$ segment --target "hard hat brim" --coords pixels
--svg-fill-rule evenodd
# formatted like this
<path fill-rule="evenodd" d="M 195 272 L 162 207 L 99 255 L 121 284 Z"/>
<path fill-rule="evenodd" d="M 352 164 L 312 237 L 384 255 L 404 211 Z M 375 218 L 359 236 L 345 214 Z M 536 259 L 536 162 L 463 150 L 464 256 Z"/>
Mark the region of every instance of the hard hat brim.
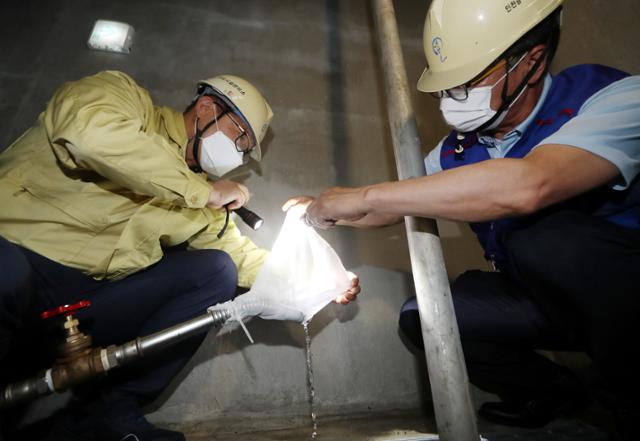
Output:
<path fill-rule="evenodd" d="M 452 73 L 446 74 L 441 74 L 435 73 L 427 68 L 425 68 L 417 83 L 417 89 L 422 92 L 436 92 L 453 88 L 465 84 L 468 80 L 468 75 L 466 72 L 456 75 Z"/>
<path fill-rule="evenodd" d="M 259 142 L 257 142 L 255 147 L 249 152 L 249 156 L 255 160 L 259 162 L 260 162 L 262 158 L 261 153 L 261 147 Z"/>

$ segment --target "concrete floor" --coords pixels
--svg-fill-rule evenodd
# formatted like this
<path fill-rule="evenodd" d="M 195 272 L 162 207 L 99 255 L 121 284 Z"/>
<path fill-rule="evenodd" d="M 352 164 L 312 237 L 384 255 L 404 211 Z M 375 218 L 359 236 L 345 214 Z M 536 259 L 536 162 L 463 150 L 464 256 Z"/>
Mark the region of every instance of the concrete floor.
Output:
<path fill-rule="evenodd" d="M 438 439 L 438 431 L 432 407 L 427 405 L 420 410 L 376 412 L 346 412 L 341 415 L 332 415 L 318 414 L 318 441 L 430 441 Z M 219 441 L 232 439 L 236 441 L 290 441 L 311 440 L 312 423 L 306 406 L 298 416 L 286 418 L 279 416 L 265 418 L 255 415 L 249 415 L 245 417 L 230 417 L 190 423 L 164 424 L 165 427 L 185 433 L 188 441 Z M 478 431 L 485 441 L 611 441 L 610 435 L 615 431 L 612 417 L 598 403 L 593 402 L 583 410 L 556 420 L 542 428 L 528 429 L 497 425 L 477 418 Z M 496 397 L 473 388 L 473 397 L 477 409 L 480 403 L 487 401 L 494 401 Z"/>
<path fill-rule="evenodd" d="M 317 437 L 319 441 L 436 441 L 438 437 L 435 419 L 431 412 L 406 411 L 402 412 L 368 413 L 355 413 L 336 416 L 319 415 Z M 301 416 L 286 418 L 279 417 L 269 418 L 250 416 L 244 417 L 231 416 L 190 423 L 157 424 L 162 427 L 183 432 L 188 441 L 298 441 L 311 439 L 312 429 L 310 418 Z M 495 425 L 479 419 L 478 428 L 483 441 L 610 441 L 609 433 L 614 429 L 612 423 L 597 405 L 593 405 L 587 409 L 569 418 L 556 420 L 543 428 L 531 429 L 515 428 Z M 23 441 L 48 440 L 47 435 L 51 421 L 41 420 L 22 428 L 12 439 Z"/>
<path fill-rule="evenodd" d="M 348 418 L 329 418 L 320 422 L 317 440 L 326 441 L 434 441 L 438 439 L 435 421 L 432 417 L 413 414 L 385 414 L 372 416 L 355 415 Z M 247 421 L 232 422 L 225 420 L 218 422 L 213 421 L 197 424 L 174 426 L 170 428 L 182 430 L 186 435 L 188 441 L 219 441 L 232 439 L 236 441 L 282 441 L 311 439 L 311 426 L 300 425 L 294 428 L 254 428 L 262 423 L 251 421 L 248 425 L 254 429 L 247 429 Z M 541 429 L 519 429 L 503 427 L 479 422 L 479 432 L 485 441 L 605 441 L 609 439 L 605 432 L 580 420 L 572 419 L 557 421 Z"/>

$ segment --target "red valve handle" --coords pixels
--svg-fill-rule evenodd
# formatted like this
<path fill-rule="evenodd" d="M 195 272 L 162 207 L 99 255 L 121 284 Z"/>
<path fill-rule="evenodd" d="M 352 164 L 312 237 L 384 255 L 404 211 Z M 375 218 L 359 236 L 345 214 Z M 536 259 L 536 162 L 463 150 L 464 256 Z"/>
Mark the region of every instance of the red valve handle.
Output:
<path fill-rule="evenodd" d="M 63 305 L 58 307 L 41 313 L 41 319 L 45 319 L 60 315 L 68 316 L 77 310 L 85 308 L 90 306 L 91 302 L 87 300 L 82 300 L 77 303 L 69 305 Z"/>

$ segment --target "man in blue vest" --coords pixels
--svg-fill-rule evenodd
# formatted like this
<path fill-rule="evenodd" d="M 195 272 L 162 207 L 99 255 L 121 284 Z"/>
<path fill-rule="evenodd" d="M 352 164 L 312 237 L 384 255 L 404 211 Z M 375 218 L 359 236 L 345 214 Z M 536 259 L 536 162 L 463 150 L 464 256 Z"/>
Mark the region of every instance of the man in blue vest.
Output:
<path fill-rule="evenodd" d="M 357 226 L 385 226 L 407 215 L 469 221 L 497 272 L 467 271 L 452 284 L 452 294 L 470 379 L 475 385 L 499 395 L 503 401 L 483 404 L 479 415 L 498 423 L 521 426 L 542 426 L 561 414 L 587 404 L 590 395 L 572 372 L 537 353 L 536 349 L 582 350 L 592 357 L 599 381 L 597 389 L 616 414 L 622 439 L 637 439 L 631 425 L 640 414 L 638 369 L 635 363 L 640 357 L 635 322 L 640 315 L 640 298 L 635 276 L 640 266 L 640 107 L 640 78 L 600 65 L 578 65 L 553 76 L 547 72 L 559 40 L 562 0 L 521 0 L 502 2 L 483 0 L 433 0 L 426 18 L 424 40 L 427 65 L 417 87 L 438 97 L 442 114 L 452 131 L 425 159 L 428 176 L 355 188 L 330 188 L 308 206 L 307 215 L 311 223 L 324 227 L 342 224 Z M 399 326 L 414 344 L 423 345 L 416 301 L 411 298 L 402 308 Z"/>

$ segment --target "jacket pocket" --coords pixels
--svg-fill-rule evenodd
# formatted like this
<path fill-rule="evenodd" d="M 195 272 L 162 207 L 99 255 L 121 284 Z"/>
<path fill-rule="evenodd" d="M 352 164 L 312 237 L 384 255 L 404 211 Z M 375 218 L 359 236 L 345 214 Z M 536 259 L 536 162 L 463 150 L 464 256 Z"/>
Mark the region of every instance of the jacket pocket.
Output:
<path fill-rule="evenodd" d="M 20 184 L 21 189 L 25 191 L 35 198 L 43 202 L 74 220 L 78 223 L 94 232 L 98 232 L 104 229 L 108 224 L 108 220 L 101 216 L 91 215 L 92 207 L 81 208 L 73 204 L 70 198 L 64 198 L 65 194 L 59 194 L 31 182 Z"/>

